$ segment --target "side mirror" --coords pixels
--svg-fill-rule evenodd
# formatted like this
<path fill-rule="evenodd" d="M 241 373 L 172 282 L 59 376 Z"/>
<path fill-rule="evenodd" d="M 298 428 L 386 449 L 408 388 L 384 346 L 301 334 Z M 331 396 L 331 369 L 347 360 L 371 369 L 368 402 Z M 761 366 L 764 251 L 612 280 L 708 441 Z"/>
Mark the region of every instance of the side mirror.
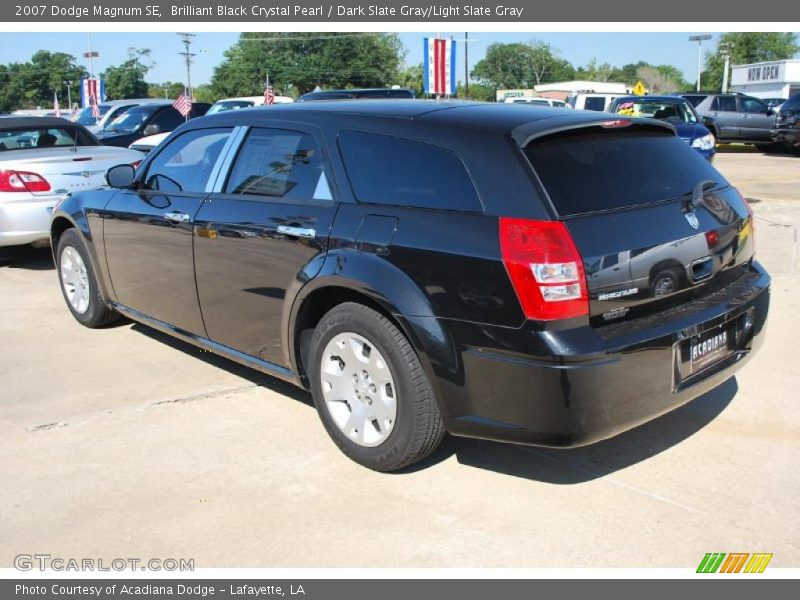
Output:
<path fill-rule="evenodd" d="M 149 136 L 157 134 L 161 132 L 161 127 L 157 124 L 150 124 L 145 127 L 143 132 L 144 136 Z"/>
<path fill-rule="evenodd" d="M 106 173 L 106 180 L 109 186 L 113 188 L 123 189 L 130 188 L 133 186 L 135 179 L 135 169 L 132 165 L 126 164 L 121 164 L 110 168 Z"/>
<path fill-rule="evenodd" d="M 775 114 L 774 108 L 768 107 L 765 112 L 767 116 L 771 116 Z"/>

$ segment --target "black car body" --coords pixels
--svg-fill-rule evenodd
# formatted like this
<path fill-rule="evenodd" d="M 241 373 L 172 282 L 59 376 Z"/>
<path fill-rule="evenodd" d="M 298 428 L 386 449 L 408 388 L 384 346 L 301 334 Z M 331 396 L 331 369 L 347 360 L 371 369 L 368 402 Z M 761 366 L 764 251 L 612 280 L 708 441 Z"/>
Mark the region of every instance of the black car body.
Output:
<path fill-rule="evenodd" d="M 141 163 L 131 187 L 75 195 L 57 208 L 52 225 L 53 248 L 71 227 L 86 246 L 102 303 L 125 315 L 277 377 L 315 390 L 314 342 L 324 315 L 348 302 L 380 314 L 414 350 L 405 359 L 418 360 L 445 429 L 452 434 L 539 445 L 576 446 L 607 438 L 684 404 L 729 378 L 760 344 L 768 309 L 770 277 L 754 258 L 753 219 L 748 204 L 720 174 L 661 121 L 590 112 L 458 102 L 363 101 L 300 104 L 226 112 L 183 125 Z M 337 439 L 344 452 L 373 468 L 388 470 L 410 462 L 362 455 Z M 211 158 L 191 152 L 176 162 L 169 149 L 204 138 Z M 177 174 L 191 160 L 199 168 Z"/>
<path fill-rule="evenodd" d="M 151 103 L 143 104 L 133 107 L 97 134 L 97 138 L 105 145 L 127 147 L 134 142 L 143 137 L 160 133 L 173 131 L 187 120 L 179 111 L 172 106 L 172 102 L 166 101 L 162 103 Z M 187 118 L 192 119 L 204 115 L 212 104 L 194 102 Z"/>
<path fill-rule="evenodd" d="M 795 94 L 783 103 L 776 119 L 775 127 L 771 132 L 772 139 L 774 143 L 782 144 L 795 149 L 800 148 L 800 94 Z"/>
<path fill-rule="evenodd" d="M 355 89 L 327 90 L 315 92 L 311 92 L 301 95 L 296 102 L 304 102 L 326 100 L 381 99 L 414 99 L 416 95 L 413 90 L 402 88 L 365 88 L 363 89 Z"/>

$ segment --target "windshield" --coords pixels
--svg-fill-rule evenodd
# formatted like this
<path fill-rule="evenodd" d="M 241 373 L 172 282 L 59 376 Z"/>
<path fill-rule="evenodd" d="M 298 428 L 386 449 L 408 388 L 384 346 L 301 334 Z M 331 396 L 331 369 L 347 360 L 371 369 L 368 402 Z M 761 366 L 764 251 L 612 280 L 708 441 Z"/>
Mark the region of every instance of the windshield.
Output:
<path fill-rule="evenodd" d="M 254 102 L 250 101 L 243 101 L 238 100 L 234 101 L 220 101 L 214 104 L 207 112 L 208 115 L 215 114 L 231 110 L 237 110 L 242 108 L 246 108 L 254 106 Z"/>
<path fill-rule="evenodd" d="M 697 117 L 686 101 L 670 100 L 651 100 L 642 98 L 641 100 L 627 100 L 617 103 L 615 108 L 612 112 L 619 114 L 636 117 L 647 117 L 672 122 L 697 123 Z"/>
<path fill-rule="evenodd" d="M 94 141 L 74 127 L 59 127 L 57 128 L 28 128 L 9 130 L 0 130 L 0 152 L 13 150 L 62 147 L 74 147 L 77 136 L 79 146 L 96 145 Z"/>
<path fill-rule="evenodd" d="M 124 132 L 136 132 L 141 126 L 159 106 L 136 106 L 115 119 L 105 127 L 105 131 Z"/>
<path fill-rule="evenodd" d="M 99 119 L 97 119 L 93 116 L 91 107 L 87 107 L 80 110 L 72 119 L 73 122 L 86 126 L 96 125 Z M 101 104 L 98 106 L 101 118 L 112 108 L 108 105 Z"/>

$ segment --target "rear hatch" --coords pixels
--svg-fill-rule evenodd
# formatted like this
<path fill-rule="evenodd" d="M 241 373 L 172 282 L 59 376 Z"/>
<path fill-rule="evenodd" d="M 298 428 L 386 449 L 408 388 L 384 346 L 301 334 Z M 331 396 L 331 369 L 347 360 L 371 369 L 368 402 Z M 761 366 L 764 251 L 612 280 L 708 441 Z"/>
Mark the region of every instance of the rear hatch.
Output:
<path fill-rule="evenodd" d="M 597 325 L 653 314 L 685 302 L 711 294 L 743 274 L 753 257 L 752 216 L 746 202 L 707 161 L 681 141 L 672 129 L 648 120 L 623 120 L 615 119 L 548 133 L 528 140 L 523 149 L 534 169 L 558 219 L 565 223 L 582 257 L 589 295 L 590 322 Z M 692 191 L 703 189 L 693 204 Z"/>
<path fill-rule="evenodd" d="M 105 174 L 110 167 L 124 163 L 130 164 L 142 159 L 143 154 L 124 148 L 105 146 L 78 146 L 75 150 L 71 147 L 35 148 L 7 151 L 0 154 L 0 164 L 2 169 L 37 173 L 46 179 L 51 188 L 45 192 L 32 192 L 37 196 L 71 193 L 89 189 L 95 189 L 106 185 Z"/>

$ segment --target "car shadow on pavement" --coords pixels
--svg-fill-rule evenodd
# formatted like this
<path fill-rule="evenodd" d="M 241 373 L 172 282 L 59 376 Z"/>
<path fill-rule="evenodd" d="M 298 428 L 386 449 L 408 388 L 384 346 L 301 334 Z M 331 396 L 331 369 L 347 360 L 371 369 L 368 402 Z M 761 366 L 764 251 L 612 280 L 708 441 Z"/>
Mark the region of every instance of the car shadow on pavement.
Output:
<path fill-rule="evenodd" d="M 733 376 L 719 386 L 687 404 L 654 420 L 602 442 L 574 449 L 560 449 L 522 446 L 449 436 L 435 454 L 402 472 L 427 468 L 454 455 L 460 464 L 541 482 L 566 485 L 582 483 L 610 475 L 617 471 L 648 459 L 678 444 L 700 430 L 716 418 L 730 403 L 738 391 L 736 380 Z"/>
<path fill-rule="evenodd" d="M 8 247 L 0 248 L 0 268 L 13 268 L 31 270 L 51 270 L 55 268 L 53 262 L 52 254 L 49 247 L 43 248 L 34 248 L 27 246 L 12 246 Z"/>
<path fill-rule="evenodd" d="M 268 388 L 273 391 L 291 398 L 313 408 L 313 402 L 310 394 L 296 386 L 218 355 L 212 352 L 206 351 L 191 344 L 152 328 L 133 321 L 131 330 L 144 335 L 200 360 L 208 364 L 233 374 L 261 387 Z"/>

